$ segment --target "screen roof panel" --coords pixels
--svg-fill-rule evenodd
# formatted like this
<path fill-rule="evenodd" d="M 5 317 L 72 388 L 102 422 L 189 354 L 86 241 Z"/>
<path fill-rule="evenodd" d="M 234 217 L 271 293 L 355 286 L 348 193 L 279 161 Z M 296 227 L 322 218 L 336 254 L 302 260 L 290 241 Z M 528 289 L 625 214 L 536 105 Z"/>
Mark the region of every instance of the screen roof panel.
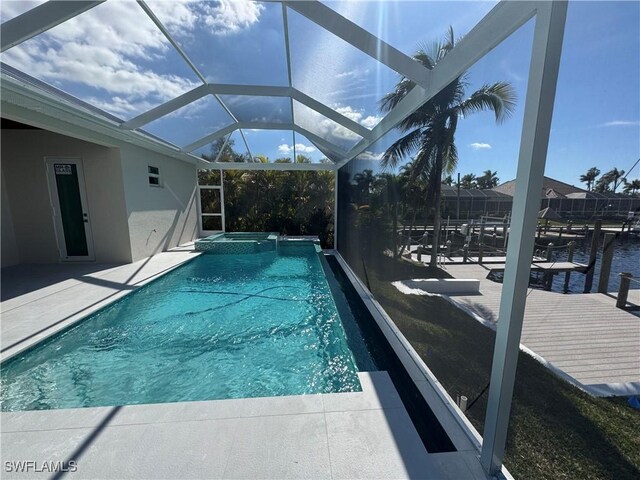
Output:
<path fill-rule="evenodd" d="M 336 161 L 341 159 L 331 158 L 336 156 L 329 152 L 323 152 L 323 149 L 312 142 L 303 135 L 297 132 L 294 132 L 294 136 L 296 151 L 296 156 L 302 155 L 307 158 L 313 163 L 320 163 L 329 160 Z"/>
<path fill-rule="evenodd" d="M 220 95 L 220 98 L 240 122 L 267 122 L 291 124 L 293 120 L 290 97 L 253 96 L 245 95 Z"/>
<path fill-rule="evenodd" d="M 381 118 L 378 107 L 378 100 L 385 94 L 392 91 L 399 74 L 296 12 L 288 9 L 288 18 L 291 58 L 292 82 L 294 87 L 331 108 L 370 129 L 378 123 Z"/>
<path fill-rule="evenodd" d="M 293 105 L 294 119 L 295 123 L 304 129 L 317 136 L 340 147 L 340 149 L 346 151 L 352 147 L 363 138 L 359 135 L 312 109 L 294 100 Z"/>
<path fill-rule="evenodd" d="M 290 130 L 268 130 L 244 129 L 243 131 L 250 150 L 254 158 L 259 157 L 264 157 L 272 163 L 279 159 L 293 159 L 293 132 Z"/>
<path fill-rule="evenodd" d="M 445 34 L 451 25 L 456 33 L 467 32 L 491 10 L 499 2 L 495 0 L 475 1 L 425 1 L 415 0 L 399 1 L 377 0 L 358 1 L 342 0 L 321 0 L 325 5 L 382 40 L 408 55 L 413 55 L 420 44 L 429 43 Z"/>
<path fill-rule="evenodd" d="M 128 119 L 165 102 L 201 84 L 195 75 L 136 2 L 129 1 L 103 3 L 71 19 L 4 52 L 2 56 L 3 62 L 37 79 L 50 84 L 84 101 L 120 118 Z"/>
<path fill-rule="evenodd" d="M 238 129 L 230 134 L 219 138 L 191 152 L 191 154 L 198 158 L 202 158 L 211 162 L 217 161 L 222 162 L 247 162 L 251 159 L 245 143 Z"/>
<path fill-rule="evenodd" d="M 175 2 L 159 0 L 147 3 L 151 9 L 209 83 L 238 84 L 289 85 L 288 78 L 281 3 L 253 2 L 242 0 L 227 2 Z"/>
<path fill-rule="evenodd" d="M 210 94 L 194 102 L 187 105 L 142 127 L 146 131 L 162 138 L 180 147 L 187 145 L 217 131 L 226 126 L 234 123 L 232 118 L 226 112 L 217 100 Z"/>

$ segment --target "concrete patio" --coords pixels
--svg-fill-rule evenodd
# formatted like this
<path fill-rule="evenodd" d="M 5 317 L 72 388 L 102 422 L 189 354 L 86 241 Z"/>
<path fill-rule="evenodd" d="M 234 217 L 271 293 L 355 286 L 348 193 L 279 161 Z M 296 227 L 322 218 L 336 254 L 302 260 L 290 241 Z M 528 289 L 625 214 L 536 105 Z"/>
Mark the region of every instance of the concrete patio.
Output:
<path fill-rule="evenodd" d="M 427 453 L 387 372 L 360 372 L 359 376 L 364 391 L 356 393 L 279 397 L 1 413 L 2 462 L 34 461 L 40 469 L 43 462 L 76 462 L 77 472 L 65 474 L 77 478 L 434 478 L 440 479 L 487 478 L 479 462 L 477 447 L 456 422 L 443 424 L 459 451 L 448 453 Z M 2 358 L 6 359 L 150 281 L 195 256 L 190 244 L 128 265 L 68 265 L 19 266 L 3 270 L 2 311 Z M 33 466 L 29 473 L 3 472 L 3 478 L 52 478 L 49 472 L 36 473 Z"/>

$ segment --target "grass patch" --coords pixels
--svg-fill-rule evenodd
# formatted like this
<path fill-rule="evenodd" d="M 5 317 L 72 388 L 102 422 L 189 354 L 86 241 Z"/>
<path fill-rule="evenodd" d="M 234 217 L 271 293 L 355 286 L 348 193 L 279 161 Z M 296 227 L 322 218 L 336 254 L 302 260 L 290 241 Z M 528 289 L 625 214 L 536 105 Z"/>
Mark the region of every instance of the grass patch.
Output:
<path fill-rule="evenodd" d="M 557 377 L 531 357 L 520 352 L 505 460 L 505 465 L 516 478 L 555 479 L 571 478 L 592 479 L 640 479 L 640 412 L 628 406 L 625 399 L 609 399 L 592 397 Z M 462 311 L 441 298 L 400 294 L 390 283 L 395 280 L 441 276 L 442 272 L 414 265 L 400 263 L 387 258 L 375 259 L 376 271 L 367 271 L 371 291 L 425 362 L 454 398 L 457 394 L 466 395 L 471 402 L 489 382 L 495 334 Z M 485 392 L 467 414 L 476 428 L 482 433 L 487 397 Z"/>

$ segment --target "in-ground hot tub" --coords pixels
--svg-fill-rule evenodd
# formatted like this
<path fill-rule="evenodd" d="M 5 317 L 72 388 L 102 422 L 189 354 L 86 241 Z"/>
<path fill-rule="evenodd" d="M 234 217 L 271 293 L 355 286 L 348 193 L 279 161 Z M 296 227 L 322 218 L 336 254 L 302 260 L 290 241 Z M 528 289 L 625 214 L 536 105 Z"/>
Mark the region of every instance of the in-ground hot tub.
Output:
<path fill-rule="evenodd" d="M 278 241 L 278 234 L 270 232 L 227 232 L 215 234 L 195 242 L 195 249 L 198 251 L 205 251 L 209 253 L 226 254 L 249 254 L 276 250 Z"/>

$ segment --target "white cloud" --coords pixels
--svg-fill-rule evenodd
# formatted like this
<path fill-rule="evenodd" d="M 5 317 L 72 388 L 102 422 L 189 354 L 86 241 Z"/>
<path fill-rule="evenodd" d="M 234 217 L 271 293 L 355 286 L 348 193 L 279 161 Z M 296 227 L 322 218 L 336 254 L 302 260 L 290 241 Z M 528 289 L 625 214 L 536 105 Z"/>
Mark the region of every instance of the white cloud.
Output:
<path fill-rule="evenodd" d="M 636 120 L 637 121 L 618 120 L 615 120 L 613 121 L 607 122 L 600 125 L 600 126 L 604 127 L 625 126 L 640 126 L 640 121 Z"/>
<path fill-rule="evenodd" d="M 262 11 L 266 8 L 262 5 L 251 1 L 243 0 L 220 0 L 215 5 L 206 3 L 202 7 L 205 13 L 204 22 L 207 26 L 213 29 L 213 33 L 220 35 L 232 34 L 249 27 L 258 21 Z"/>
<path fill-rule="evenodd" d="M 81 98 L 113 114 L 130 118 L 200 85 L 195 76 L 185 77 L 154 66 L 171 59 L 170 54 L 177 55 L 159 30 L 134 1 L 114 1 L 102 4 L 34 38 L 3 53 L 2 60 L 20 70 L 60 87 L 68 88 L 69 83 L 83 85 L 98 90 L 87 93 Z M 195 24 L 200 23 L 211 33 L 225 35 L 237 32 L 258 22 L 264 6 L 245 0 L 225 0 L 215 3 L 184 1 L 152 1 L 150 7 L 173 33 L 190 33 Z M 18 2 L 1 2 L 2 18 L 9 18 L 23 12 L 29 5 Z"/>
<path fill-rule="evenodd" d="M 364 126 L 369 129 L 374 127 L 383 117 L 375 115 L 370 115 L 363 118 L 363 114 L 362 111 L 355 110 L 350 106 L 336 107 L 335 109 L 337 112 L 354 121 Z"/>
<path fill-rule="evenodd" d="M 382 152 L 377 153 L 367 150 L 358 155 L 357 159 L 362 160 L 373 160 L 378 161 L 382 159 L 384 153 Z"/>
<path fill-rule="evenodd" d="M 295 143 L 295 149 L 297 154 L 304 153 L 312 153 L 316 151 L 316 148 L 312 146 L 299 143 Z M 278 152 L 282 154 L 288 154 L 293 153 L 293 146 L 285 143 L 278 146 Z"/>
<path fill-rule="evenodd" d="M 360 140 L 361 136 L 347 128 L 311 109 L 305 108 L 304 123 L 313 126 L 310 130 L 317 135 L 323 138 L 343 146 L 347 143 L 352 144 Z M 333 108 L 341 114 L 353 121 L 359 123 L 367 128 L 375 126 L 382 118 L 377 116 L 370 115 L 365 117 L 362 112 L 354 109 L 350 106 L 338 106 Z"/>
<path fill-rule="evenodd" d="M 296 152 L 309 153 L 316 151 L 316 148 L 312 146 L 299 143 L 297 143 L 296 145 L 295 143 Z"/>
<path fill-rule="evenodd" d="M 205 28 L 207 32 L 216 35 L 226 35 L 236 33 L 250 27 L 259 21 L 261 14 L 265 7 L 261 4 L 246 0 L 222 0 L 215 2 L 204 2 L 196 0 L 154 0 L 149 3 L 152 9 L 173 35 L 191 36 L 192 28 L 198 25 Z"/>
<path fill-rule="evenodd" d="M 492 147 L 490 144 L 486 143 L 475 142 L 468 145 L 470 147 L 475 150 L 487 149 L 491 149 Z"/>
<path fill-rule="evenodd" d="M 365 127 L 371 129 L 374 127 L 381 121 L 382 117 L 380 116 L 372 116 L 370 115 L 363 119 L 360 123 Z"/>
<path fill-rule="evenodd" d="M 173 73 L 158 73 L 151 69 L 155 62 L 163 61 L 172 48 L 159 30 L 135 2 L 127 1 L 117 1 L 102 4 L 30 40 L 3 53 L 3 61 L 27 73 L 58 86 L 70 83 L 92 87 L 98 92 L 88 92 L 83 98 L 114 114 L 133 116 L 179 95 L 199 84 L 194 77 L 189 79 Z M 177 21 L 187 22 L 191 21 L 185 14 L 176 16 Z M 100 92 L 108 94 L 106 99 Z"/>

